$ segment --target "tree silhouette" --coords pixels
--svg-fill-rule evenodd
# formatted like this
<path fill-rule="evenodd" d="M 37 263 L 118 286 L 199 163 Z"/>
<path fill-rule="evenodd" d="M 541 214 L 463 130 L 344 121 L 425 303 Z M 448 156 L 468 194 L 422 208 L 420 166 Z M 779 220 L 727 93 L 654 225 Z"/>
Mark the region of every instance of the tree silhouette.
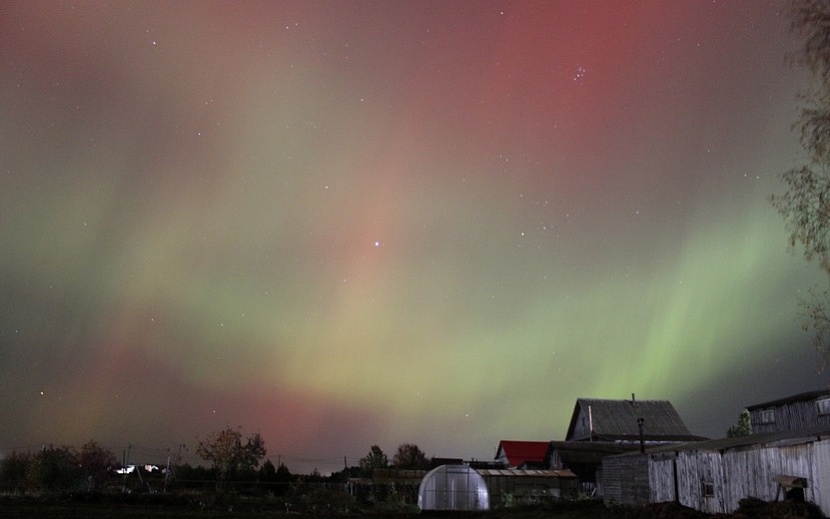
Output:
<path fill-rule="evenodd" d="M 33 457 L 28 453 L 24 453 L 13 451 L 5 457 L 0 465 L 0 484 L 5 492 L 21 494 L 25 492 L 30 465 Z"/>
<path fill-rule="evenodd" d="M 727 430 L 726 437 L 732 437 L 747 436 L 752 434 L 751 416 L 748 410 L 744 409 L 739 416 L 738 422 Z"/>
<path fill-rule="evenodd" d="M 109 470 L 117 464 L 117 459 L 114 453 L 98 445 L 93 439 L 82 446 L 79 456 L 79 464 L 87 482 L 87 490 L 101 490 L 105 482 Z"/>
<path fill-rule="evenodd" d="M 429 462 L 426 458 L 426 456 L 417 445 L 407 443 L 399 445 L 399 446 L 393 459 L 393 465 L 399 469 L 425 469 L 429 467 Z"/>
<path fill-rule="evenodd" d="M 71 490 L 80 486 L 80 473 L 78 453 L 70 446 L 55 447 L 50 444 L 34 455 L 29 466 L 28 479 L 35 488 L 47 492 L 51 492 Z"/>
<path fill-rule="evenodd" d="M 241 431 L 229 427 L 221 431 L 215 432 L 203 440 L 199 441 L 196 451 L 201 458 L 211 463 L 217 475 L 217 491 L 223 492 L 230 478 L 240 471 L 246 471 L 256 469 L 260 461 L 266 454 L 265 444 L 258 432 L 249 436 L 243 444 Z"/>
<path fill-rule="evenodd" d="M 388 459 L 386 455 L 378 445 L 372 445 L 370 451 L 365 457 L 360 459 L 359 464 L 361 471 L 365 477 L 371 477 L 373 470 L 377 468 L 386 468 L 388 465 Z"/>
<path fill-rule="evenodd" d="M 814 80 L 801 96 L 802 104 L 800 115 L 794 127 L 799 133 L 802 147 L 807 153 L 806 161 L 783 173 L 781 177 L 786 188 L 784 192 L 770 196 L 772 204 L 784 219 L 791 249 L 800 246 L 807 261 L 816 261 L 830 280 L 830 3 L 819 0 L 792 0 L 790 13 L 793 32 L 803 40 L 801 48 L 791 57 L 794 64 L 806 68 Z M 813 332 L 813 342 L 820 356 L 820 371 L 827 367 L 830 360 L 830 294 L 827 288 L 822 289 L 816 286 L 798 304 L 804 330 Z"/>

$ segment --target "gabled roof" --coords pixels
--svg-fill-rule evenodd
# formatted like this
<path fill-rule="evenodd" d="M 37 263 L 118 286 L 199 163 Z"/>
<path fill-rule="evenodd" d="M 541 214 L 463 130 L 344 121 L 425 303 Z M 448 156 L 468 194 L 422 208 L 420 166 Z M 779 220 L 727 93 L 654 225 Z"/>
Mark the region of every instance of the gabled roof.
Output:
<path fill-rule="evenodd" d="M 797 402 L 814 400 L 826 396 L 830 396 L 830 390 L 826 389 L 816 390 L 802 393 L 786 397 L 763 403 L 747 406 L 747 410 L 751 411 L 753 410 L 770 407 L 775 407 Z"/>
<path fill-rule="evenodd" d="M 543 463 L 548 449 L 549 442 L 545 441 L 512 441 L 502 440 L 499 444 L 496 459 L 500 458 L 502 454 L 507 458 L 509 466 L 514 467 L 521 467 L 527 463 Z"/>
<path fill-rule="evenodd" d="M 580 440 L 584 438 L 573 438 L 577 420 L 582 413 L 591 415 L 593 428 L 593 438 L 608 440 L 637 440 L 640 436 L 638 419 L 643 418 L 643 439 L 648 440 L 675 441 L 690 441 L 703 439 L 700 437 L 692 435 L 670 401 L 654 400 L 614 400 L 578 398 L 576 402 L 565 440 Z"/>

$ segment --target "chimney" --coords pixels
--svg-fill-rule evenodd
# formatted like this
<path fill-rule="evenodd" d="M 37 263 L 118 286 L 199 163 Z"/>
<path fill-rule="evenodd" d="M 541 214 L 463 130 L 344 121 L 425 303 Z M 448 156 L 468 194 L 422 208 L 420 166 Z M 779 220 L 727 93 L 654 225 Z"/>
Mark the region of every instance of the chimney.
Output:
<path fill-rule="evenodd" d="M 635 393 L 632 392 L 631 395 L 631 400 L 632 406 L 635 402 Z"/>

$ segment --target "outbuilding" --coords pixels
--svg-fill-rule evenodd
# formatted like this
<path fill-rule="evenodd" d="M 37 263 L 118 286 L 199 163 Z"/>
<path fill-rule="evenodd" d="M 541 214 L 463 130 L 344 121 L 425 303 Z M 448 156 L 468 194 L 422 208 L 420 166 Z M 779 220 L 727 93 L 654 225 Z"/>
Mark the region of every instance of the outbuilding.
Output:
<path fill-rule="evenodd" d="M 645 453 L 624 454 L 603 459 L 603 495 L 606 503 L 635 506 L 651 503 L 672 502 L 711 514 L 731 513 L 738 509 L 740 500 L 752 496 L 769 502 L 790 498 L 812 502 L 820 508 L 825 515 L 830 515 L 830 429 L 816 429 L 806 431 L 792 431 L 758 434 L 648 449 Z"/>

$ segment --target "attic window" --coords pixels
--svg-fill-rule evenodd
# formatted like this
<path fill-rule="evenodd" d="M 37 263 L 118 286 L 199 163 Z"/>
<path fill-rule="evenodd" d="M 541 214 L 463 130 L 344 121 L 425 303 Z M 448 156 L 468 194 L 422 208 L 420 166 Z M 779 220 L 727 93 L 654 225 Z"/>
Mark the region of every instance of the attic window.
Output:
<path fill-rule="evenodd" d="M 830 415 L 830 398 L 823 398 L 815 402 L 816 406 L 816 410 L 818 415 Z"/>
<path fill-rule="evenodd" d="M 714 497 L 715 494 L 714 489 L 714 484 L 712 481 L 702 480 L 701 483 L 701 492 L 703 497 Z"/>

